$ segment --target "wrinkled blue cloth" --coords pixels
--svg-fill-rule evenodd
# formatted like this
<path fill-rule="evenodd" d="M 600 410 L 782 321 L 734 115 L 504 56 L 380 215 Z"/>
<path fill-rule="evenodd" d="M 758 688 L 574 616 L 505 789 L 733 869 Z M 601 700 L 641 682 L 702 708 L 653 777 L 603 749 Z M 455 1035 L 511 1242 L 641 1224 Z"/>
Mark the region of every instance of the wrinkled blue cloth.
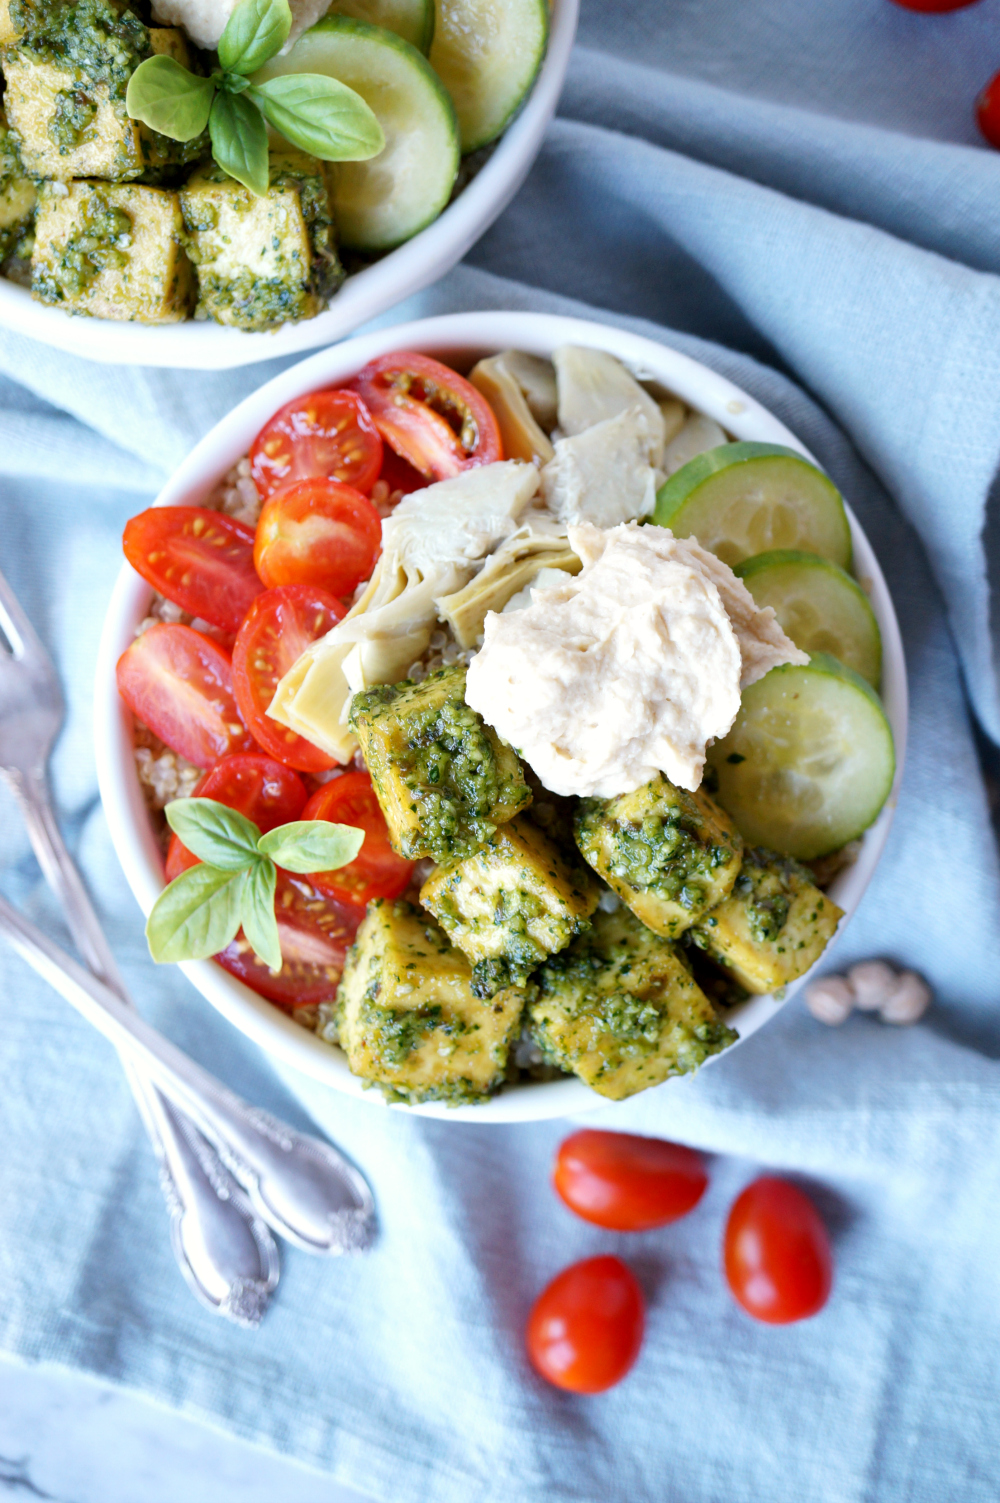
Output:
<path fill-rule="evenodd" d="M 589 0 L 559 117 L 521 194 L 458 270 L 387 319 L 466 307 L 541 308 L 609 317 L 695 355 L 745 387 L 805 440 L 851 500 L 883 563 L 902 623 L 912 694 L 911 743 L 902 794 L 886 856 L 831 965 L 878 953 L 926 973 L 937 1000 L 921 1026 L 892 1030 L 865 1016 L 828 1031 L 794 1001 L 765 1030 L 702 1073 L 604 1111 L 602 1124 L 676 1137 L 715 1153 L 707 1197 L 689 1218 L 658 1233 L 620 1239 L 573 1220 L 546 1186 L 560 1123 L 504 1128 L 431 1122 L 332 1095 L 264 1059 L 168 968 L 153 968 L 97 802 L 89 716 L 100 618 L 119 564 L 119 530 L 208 426 L 280 365 L 212 375 L 100 368 L 0 332 L 0 562 L 61 665 L 70 713 L 53 768 L 62 814 L 136 998 L 153 1021 L 242 1092 L 298 1122 L 318 1121 L 366 1170 L 376 1189 L 383 1235 L 369 1259 L 330 1264 L 286 1250 L 280 1294 L 259 1333 L 239 1333 L 196 1307 L 173 1268 L 152 1160 L 113 1053 L 8 953 L 3 951 L 0 1341 L 13 1353 L 71 1363 L 196 1412 L 384 1499 L 774 1503 L 994 1503 L 1000 1489 L 997 1445 L 1000 1231 L 1000 900 L 996 847 L 972 714 L 989 764 L 1000 729 L 993 599 L 1000 541 L 988 504 L 1000 454 L 1000 156 L 977 143 L 971 100 L 1000 62 L 1000 0 L 946 16 L 919 16 L 881 0 L 766 0 L 740 8 L 725 0 Z M 813 1192 L 833 1233 L 838 1274 L 829 1307 L 813 1321 L 783 1329 L 755 1325 L 730 1303 L 719 1272 L 719 1243 L 727 1205 L 761 1163 L 796 1176 Z M 606 1249 L 628 1257 L 650 1301 L 646 1345 L 630 1379 L 601 1398 L 575 1399 L 545 1387 L 527 1368 L 520 1334 L 533 1294 L 567 1261 Z M 0 839 L 2 886 L 57 935 L 62 927 L 6 800 Z"/>

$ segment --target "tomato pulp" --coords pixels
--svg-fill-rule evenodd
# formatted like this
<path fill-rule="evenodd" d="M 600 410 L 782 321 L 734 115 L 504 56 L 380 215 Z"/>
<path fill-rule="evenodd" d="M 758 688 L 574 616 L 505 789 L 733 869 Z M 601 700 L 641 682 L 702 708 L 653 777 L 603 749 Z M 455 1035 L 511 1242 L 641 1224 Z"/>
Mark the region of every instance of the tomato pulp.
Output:
<path fill-rule="evenodd" d="M 692 1149 L 662 1140 L 585 1128 L 565 1139 L 557 1152 L 553 1175 L 555 1189 L 569 1209 L 586 1221 L 617 1231 L 642 1231 L 670 1223 L 688 1213 L 700 1201 L 708 1182 L 700 1155 Z"/>
<path fill-rule="evenodd" d="M 382 439 L 363 401 L 352 390 L 319 390 L 286 404 L 266 424 L 255 439 L 250 451 L 251 476 L 263 501 L 276 490 L 294 481 L 314 477 L 328 478 L 367 493 L 379 476 L 383 452 Z"/>
<path fill-rule="evenodd" d="M 231 658 L 221 647 L 187 625 L 160 623 L 148 629 L 131 643 L 117 663 L 116 675 L 119 692 L 134 714 L 173 750 L 201 769 L 211 767 L 224 755 L 253 748 L 252 738 L 241 720 L 233 689 Z"/>
<path fill-rule="evenodd" d="M 360 581 L 370 578 L 381 544 L 381 521 L 371 502 L 354 488 L 321 477 L 299 481 L 276 492 L 264 505 L 257 525 L 254 560 L 258 574 L 268 588 L 297 584 L 316 586 L 339 598 L 350 595 Z"/>
<path fill-rule="evenodd" d="M 608 1389 L 622 1379 L 636 1361 L 644 1332 L 644 1303 L 641 1290 L 632 1272 L 615 1256 L 599 1256 L 572 1265 L 557 1275 L 536 1300 L 528 1320 L 526 1335 L 528 1355 L 537 1372 L 555 1386 L 579 1393 L 596 1393 Z"/>
<path fill-rule="evenodd" d="M 827 1231 L 812 1201 L 797 1187 L 779 1178 L 766 1176 L 750 1184 L 735 1201 L 729 1215 L 724 1238 L 724 1268 L 729 1286 L 738 1303 L 756 1319 L 773 1324 L 791 1323 L 816 1314 L 827 1302 L 832 1284 L 832 1259 Z"/>
<path fill-rule="evenodd" d="M 236 632 L 256 596 L 264 589 L 253 564 L 254 530 L 228 516 L 210 509 L 191 506 L 152 507 L 127 521 L 123 536 L 123 550 L 132 567 L 160 593 L 182 609 L 229 634 Z"/>
<path fill-rule="evenodd" d="M 312 886 L 310 879 L 278 870 L 275 910 L 282 956 L 282 969 L 274 976 L 253 952 L 241 930 L 232 943 L 215 958 L 223 968 L 285 1011 L 334 1000 L 348 949 L 364 916 L 364 908 L 328 897 Z"/>
<path fill-rule="evenodd" d="M 223 758 L 208 772 L 195 789 L 193 797 L 213 799 L 243 814 L 257 825 L 262 833 L 300 818 L 308 797 L 306 786 L 295 772 L 269 757 L 254 753 L 238 753 Z M 166 858 L 166 876 L 168 882 L 199 861 L 173 833 Z"/>
<path fill-rule="evenodd" d="M 234 690 L 243 718 L 261 748 L 287 766 L 313 773 L 333 768 L 335 761 L 303 737 L 269 717 L 266 713 L 281 679 L 313 641 L 327 634 L 346 612 L 342 603 L 329 593 L 309 585 L 290 585 L 263 592 L 254 602 L 236 638 L 232 657 Z"/>
<path fill-rule="evenodd" d="M 353 769 L 328 782 L 311 797 L 301 817 L 305 819 L 323 820 L 350 825 L 365 830 L 365 839 L 358 856 L 344 867 L 328 872 L 310 874 L 310 882 L 321 891 L 339 899 L 363 906 L 376 897 L 393 898 L 400 896 L 409 884 L 414 864 L 399 856 L 391 847 L 386 823 L 367 772 Z"/>
<path fill-rule="evenodd" d="M 385 443 L 428 481 L 440 481 L 471 467 L 489 464 L 504 457 L 497 419 L 483 396 L 460 375 L 432 358 L 411 352 L 399 352 L 379 357 L 363 369 L 352 383 L 370 412 Z"/>

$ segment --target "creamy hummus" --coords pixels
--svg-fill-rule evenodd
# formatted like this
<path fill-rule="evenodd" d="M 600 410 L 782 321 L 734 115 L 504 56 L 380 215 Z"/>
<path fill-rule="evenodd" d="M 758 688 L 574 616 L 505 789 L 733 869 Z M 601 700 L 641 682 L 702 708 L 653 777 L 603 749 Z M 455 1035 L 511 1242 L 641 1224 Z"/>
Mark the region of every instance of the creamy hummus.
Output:
<path fill-rule="evenodd" d="M 528 609 L 486 617 L 484 646 L 469 666 L 466 701 L 518 750 L 549 790 L 558 794 L 609 797 L 636 789 L 661 771 L 678 786 L 694 791 L 701 782 L 707 742 L 727 734 L 739 709 L 741 681 L 750 682 L 778 661 L 801 661 L 804 657 L 781 633 L 771 611 L 759 611 L 733 572 L 690 540 L 676 540 L 666 528 L 637 526 L 633 521 L 606 532 L 586 523 L 569 529 L 569 544 L 584 562 L 582 573 L 534 594 Z M 737 621 L 730 619 L 726 601 L 731 601 Z"/>
<path fill-rule="evenodd" d="M 215 49 L 238 0 L 153 0 L 152 13 L 155 20 L 161 24 L 181 26 L 196 45 L 207 50 Z M 306 30 L 323 18 L 329 8 L 330 0 L 290 0 L 292 27 L 284 51 Z"/>

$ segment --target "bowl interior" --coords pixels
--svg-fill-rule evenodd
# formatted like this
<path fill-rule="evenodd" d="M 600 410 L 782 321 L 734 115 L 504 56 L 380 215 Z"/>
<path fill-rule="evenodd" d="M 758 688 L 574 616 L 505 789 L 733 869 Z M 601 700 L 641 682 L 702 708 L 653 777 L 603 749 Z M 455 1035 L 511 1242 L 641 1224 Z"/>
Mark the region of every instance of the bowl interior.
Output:
<path fill-rule="evenodd" d="M 157 504 L 197 504 L 246 452 L 263 423 L 284 403 L 319 386 L 346 380 L 377 355 L 404 347 L 436 355 L 464 370 L 484 355 L 512 346 L 545 357 L 563 343 L 590 344 L 617 356 L 639 377 L 656 380 L 691 406 L 715 419 L 737 438 L 782 443 L 813 459 L 795 435 L 737 386 L 675 350 L 624 331 L 588 321 L 532 313 L 466 313 L 390 327 L 322 351 L 279 375 L 241 403 L 196 446 L 157 498 Z M 152 590 L 128 565 L 123 565 L 111 598 L 100 645 L 95 692 L 95 733 L 100 789 L 112 839 L 131 888 L 145 914 L 163 888 L 162 860 L 146 811 L 134 762 L 130 716 L 116 692 L 114 668 L 148 608 Z M 850 921 L 882 853 L 895 807 L 905 754 L 907 703 L 905 664 L 897 620 L 882 572 L 861 527 L 848 508 L 858 575 L 867 590 L 883 636 L 884 664 L 882 696 L 896 742 L 897 768 L 893 790 L 876 823 L 865 833 L 856 863 L 838 875 L 829 892 Z M 340 1091 L 361 1095 L 365 1087 L 349 1072 L 343 1053 L 320 1041 L 211 961 L 187 962 L 181 968 L 199 992 L 239 1029 L 286 1063 Z M 578 1080 L 510 1086 L 484 1105 L 452 1108 L 434 1103 L 407 1109 L 451 1121 L 519 1121 L 566 1115 L 595 1109 L 605 1102 Z M 754 997 L 731 1012 L 729 1020 L 743 1040 L 769 1021 L 784 1003 L 771 996 Z M 806 982 L 803 978 L 786 989 L 785 1001 Z M 366 1099 L 382 1105 L 380 1093 L 368 1091 Z"/>
<path fill-rule="evenodd" d="M 0 325 L 70 353 L 103 362 L 197 369 L 230 368 L 313 349 L 337 340 L 439 278 L 456 264 L 505 208 L 529 172 L 561 93 L 577 24 L 580 0 L 552 0 L 550 38 L 545 58 L 528 100 L 475 177 L 431 225 L 372 265 L 351 276 L 319 316 L 265 333 L 247 333 L 205 320 L 157 326 L 72 316 L 34 301 L 26 289 L 0 277 Z"/>

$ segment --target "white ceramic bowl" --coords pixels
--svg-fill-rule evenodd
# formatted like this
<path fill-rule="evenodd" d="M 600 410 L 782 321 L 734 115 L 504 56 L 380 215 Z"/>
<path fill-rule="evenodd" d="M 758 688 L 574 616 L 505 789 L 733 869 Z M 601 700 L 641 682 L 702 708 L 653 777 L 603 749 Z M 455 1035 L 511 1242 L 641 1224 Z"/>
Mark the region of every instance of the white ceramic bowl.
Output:
<path fill-rule="evenodd" d="M 530 170 L 561 93 L 577 25 L 579 0 L 552 0 L 550 38 L 544 62 L 527 102 L 477 176 L 430 226 L 371 266 L 349 277 L 320 316 L 264 333 L 247 333 L 209 321 L 153 326 L 74 316 L 34 301 L 26 289 L 0 277 L 0 325 L 70 353 L 101 362 L 208 370 L 230 368 L 317 348 L 341 338 L 441 277 L 455 265 L 508 205 Z"/>
<path fill-rule="evenodd" d="M 542 314 L 489 312 L 452 315 L 386 328 L 327 349 L 287 370 L 242 402 L 197 445 L 158 497 L 157 504 L 197 504 L 245 452 L 262 425 L 284 403 L 315 388 L 345 381 L 375 356 L 400 348 L 428 352 L 467 370 L 481 356 L 512 346 L 544 357 L 565 342 L 589 345 L 610 351 L 641 377 L 654 379 L 741 439 L 783 443 L 812 458 L 794 435 L 742 390 L 702 365 L 668 347 L 602 324 Z M 96 746 L 100 790 L 114 844 L 137 902 L 147 914 L 164 886 L 162 861 L 144 804 L 134 762 L 130 716 L 116 692 L 114 667 L 147 610 L 152 590 L 127 564 L 123 566 L 111 599 L 101 639 L 95 692 Z M 210 960 L 181 966 L 190 981 L 226 1018 L 268 1052 L 336 1090 L 362 1095 L 362 1083 L 349 1072 L 344 1055 L 316 1038 Z M 866 584 L 882 633 L 884 652 L 883 696 L 898 750 L 896 784 L 878 820 L 865 835 L 858 860 L 835 880 L 830 892 L 849 920 L 860 900 L 883 850 L 893 813 L 904 758 L 907 724 L 907 690 L 904 657 L 896 616 L 880 567 L 854 516 L 849 512 L 857 571 Z M 539 1119 L 592 1110 L 604 1103 L 578 1080 L 510 1086 L 484 1105 L 451 1109 L 435 1103 L 411 1109 L 449 1120 L 488 1122 Z M 769 996 L 755 997 L 731 1012 L 730 1020 L 743 1040 L 770 1020 L 782 1004 Z M 365 1099 L 382 1104 L 380 1093 L 369 1090 Z M 805 978 L 787 989 L 786 997 L 801 987 Z"/>

